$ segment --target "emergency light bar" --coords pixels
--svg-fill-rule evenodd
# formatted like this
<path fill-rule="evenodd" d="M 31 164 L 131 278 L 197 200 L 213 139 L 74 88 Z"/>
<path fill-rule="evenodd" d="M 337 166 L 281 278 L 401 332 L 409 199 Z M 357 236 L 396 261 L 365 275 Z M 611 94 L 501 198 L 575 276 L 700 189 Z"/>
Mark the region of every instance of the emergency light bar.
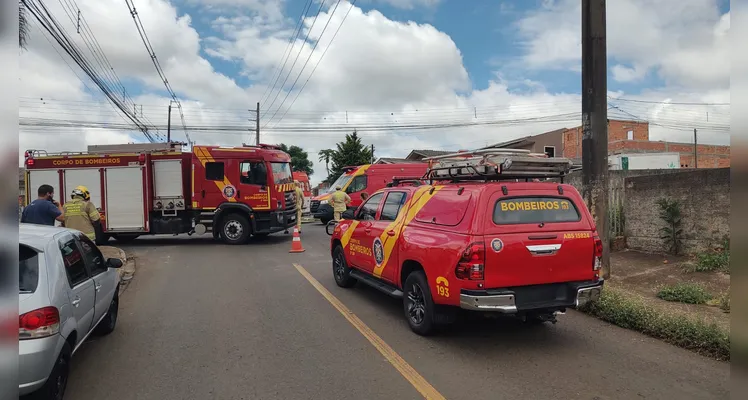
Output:
<path fill-rule="evenodd" d="M 425 177 L 432 180 L 491 180 L 514 179 L 552 178 L 558 178 L 568 174 L 572 167 L 572 161 L 566 158 L 549 158 L 546 154 L 532 153 L 528 150 L 514 149 L 484 149 L 472 151 L 454 153 L 426 158 L 423 160 L 429 162 L 429 169 Z"/>

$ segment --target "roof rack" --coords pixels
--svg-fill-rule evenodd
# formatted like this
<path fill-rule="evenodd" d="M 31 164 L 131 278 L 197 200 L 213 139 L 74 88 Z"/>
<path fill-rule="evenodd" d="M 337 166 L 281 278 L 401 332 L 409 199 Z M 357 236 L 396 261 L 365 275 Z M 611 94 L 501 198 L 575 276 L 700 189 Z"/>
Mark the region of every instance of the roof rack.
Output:
<path fill-rule="evenodd" d="M 495 180 L 558 178 L 562 178 L 572 169 L 572 161 L 566 158 L 550 158 L 545 154 L 533 153 L 528 150 L 514 149 L 485 149 L 472 151 L 454 153 L 426 158 L 424 160 L 429 162 L 429 169 L 424 178 L 436 181 L 443 180 L 459 181 L 472 180 L 478 180 L 482 181 Z"/>
<path fill-rule="evenodd" d="M 399 186 L 405 183 L 409 183 L 415 186 L 420 186 L 424 184 L 423 176 L 419 176 L 417 177 L 393 177 L 391 182 L 387 183 L 386 187 L 390 187 Z"/>

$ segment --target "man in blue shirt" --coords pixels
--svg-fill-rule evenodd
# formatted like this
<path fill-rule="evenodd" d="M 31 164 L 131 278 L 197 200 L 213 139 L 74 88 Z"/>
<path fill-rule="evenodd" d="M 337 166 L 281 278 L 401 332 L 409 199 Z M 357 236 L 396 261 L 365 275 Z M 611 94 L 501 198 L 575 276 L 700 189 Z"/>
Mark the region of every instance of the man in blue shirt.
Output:
<path fill-rule="evenodd" d="M 52 186 L 45 184 L 38 187 L 38 198 L 29 204 L 23 211 L 21 221 L 23 223 L 28 223 L 54 226 L 56 221 L 64 221 L 63 211 L 59 203 L 54 198 L 54 190 Z"/>

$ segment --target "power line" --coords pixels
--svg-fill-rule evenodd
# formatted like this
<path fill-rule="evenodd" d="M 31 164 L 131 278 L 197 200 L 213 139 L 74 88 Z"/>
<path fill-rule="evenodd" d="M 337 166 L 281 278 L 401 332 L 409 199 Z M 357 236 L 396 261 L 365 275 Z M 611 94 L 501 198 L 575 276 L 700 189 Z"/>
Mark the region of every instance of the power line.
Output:
<path fill-rule="evenodd" d="M 336 11 L 341 0 L 338 0 L 333 9 L 330 13 L 327 21 L 318 39 L 315 43 L 310 52 L 310 53 L 296 78 L 291 87 L 287 92 L 285 97 L 273 114 L 270 119 L 268 119 L 263 128 L 267 126 L 273 119 L 278 113 L 292 92 L 294 88 L 299 80 L 315 51 L 320 42 Z"/>
<path fill-rule="evenodd" d="M 629 102 L 651 104 L 659 104 L 666 105 L 670 104 L 675 105 L 705 106 L 730 106 L 730 103 L 714 103 L 692 102 L 682 102 L 660 101 L 655 101 L 634 99 L 618 98 L 607 96 L 611 100 Z"/>

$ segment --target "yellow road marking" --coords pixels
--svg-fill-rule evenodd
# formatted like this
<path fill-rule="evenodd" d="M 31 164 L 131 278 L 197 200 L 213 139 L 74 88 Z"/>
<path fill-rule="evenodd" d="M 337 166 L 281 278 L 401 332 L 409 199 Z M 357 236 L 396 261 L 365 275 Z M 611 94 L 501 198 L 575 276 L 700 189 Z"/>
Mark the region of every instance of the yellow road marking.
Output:
<path fill-rule="evenodd" d="M 298 270 L 300 274 L 310 282 L 326 300 L 330 303 L 394 366 L 402 376 L 410 382 L 414 387 L 425 399 L 432 400 L 446 400 L 446 398 L 442 395 L 432 386 L 413 368 L 388 345 L 371 329 L 320 283 L 304 268 L 300 264 L 294 263 L 294 267 Z"/>

